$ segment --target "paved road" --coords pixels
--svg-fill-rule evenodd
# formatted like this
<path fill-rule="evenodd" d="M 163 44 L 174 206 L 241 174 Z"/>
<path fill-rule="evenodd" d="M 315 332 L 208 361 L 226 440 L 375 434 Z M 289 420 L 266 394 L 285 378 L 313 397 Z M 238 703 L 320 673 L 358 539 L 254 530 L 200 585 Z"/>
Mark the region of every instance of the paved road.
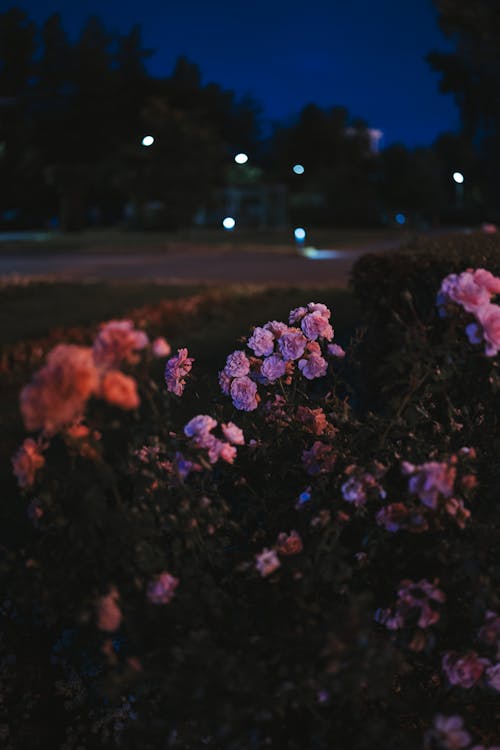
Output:
<path fill-rule="evenodd" d="M 261 248 L 254 251 L 247 251 L 194 248 L 188 252 L 170 251 L 166 253 L 116 254 L 88 254 L 80 253 L 45 255 L 0 255 L 0 278 L 18 275 L 32 277 L 47 277 L 70 280 L 154 280 L 173 283 L 239 283 L 306 284 L 322 283 L 346 287 L 351 267 L 357 258 L 367 252 L 375 250 L 387 250 L 397 247 L 399 242 L 390 241 L 361 248 L 330 251 L 313 251 L 301 256 L 298 252 L 266 252 Z"/>

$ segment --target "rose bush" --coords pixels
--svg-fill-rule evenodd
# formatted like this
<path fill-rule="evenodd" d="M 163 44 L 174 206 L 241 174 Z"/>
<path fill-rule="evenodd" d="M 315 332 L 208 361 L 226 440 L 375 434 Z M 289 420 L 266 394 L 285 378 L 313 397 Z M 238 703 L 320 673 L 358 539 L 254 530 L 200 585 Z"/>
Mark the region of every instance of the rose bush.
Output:
<path fill-rule="evenodd" d="M 376 410 L 364 408 L 356 387 L 371 371 L 360 372 L 360 342 L 346 352 L 335 342 L 330 309 L 315 301 L 293 310 L 286 321 L 262 321 L 221 364 L 218 379 L 220 393 L 208 414 L 196 409 L 200 373 L 185 347 L 172 354 L 167 341 L 152 343 L 130 320 L 105 323 L 90 346 L 58 345 L 21 393 L 21 408 L 29 434 L 12 460 L 28 522 L 21 544 L 3 550 L 0 733 L 5 748 L 215 748 L 242 750 L 249 748 L 455 748 L 492 747 L 500 742 L 500 619 L 498 411 L 496 327 L 492 311 L 500 280 L 480 268 L 462 271 L 467 277 L 441 279 L 434 289 L 435 314 L 428 322 L 409 325 L 398 382 L 402 390 Z M 164 359 L 165 382 L 151 376 L 153 357 Z M 180 404 L 193 410 L 185 420 Z"/>

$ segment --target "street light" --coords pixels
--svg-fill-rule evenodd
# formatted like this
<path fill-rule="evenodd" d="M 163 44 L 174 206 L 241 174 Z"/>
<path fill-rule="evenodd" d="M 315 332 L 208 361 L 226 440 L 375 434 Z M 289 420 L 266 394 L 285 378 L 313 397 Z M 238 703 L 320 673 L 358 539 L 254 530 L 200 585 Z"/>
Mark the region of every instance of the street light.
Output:
<path fill-rule="evenodd" d="M 234 218 L 230 217 L 225 217 L 222 222 L 222 225 L 224 229 L 228 231 L 232 231 L 234 229 L 236 222 Z"/>
<path fill-rule="evenodd" d="M 300 175 L 304 174 L 305 170 L 304 166 L 301 164 L 295 164 L 292 168 L 293 172 L 298 175 Z"/>
<path fill-rule="evenodd" d="M 458 184 L 462 184 L 464 181 L 464 177 L 462 173 L 458 172 L 454 172 L 452 176 L 453 176 L 453 180 Z"/>
<path fill-rule="evenodd" d="M 151 135 L 147 135 L 143 137 L 142 141 L 142 145 L 146 147 L 148 147 L 152 146 L 155 140 L 153 136 Z"/>
<path fill-rule="evenodd" d="M 306 232 L 304 228 L 300 227 L 294 229 L 294 236 L 297 243 L 297 244 L 302 245 L 304 242 L 306 236 Z"/>
<path fill-rule="evenodd" d="M 238 164 L 244 164 L 249 161 L 248 160 L 248 155 L 245 153 L 239 153 L 234 157 L 234 161 Z"/>

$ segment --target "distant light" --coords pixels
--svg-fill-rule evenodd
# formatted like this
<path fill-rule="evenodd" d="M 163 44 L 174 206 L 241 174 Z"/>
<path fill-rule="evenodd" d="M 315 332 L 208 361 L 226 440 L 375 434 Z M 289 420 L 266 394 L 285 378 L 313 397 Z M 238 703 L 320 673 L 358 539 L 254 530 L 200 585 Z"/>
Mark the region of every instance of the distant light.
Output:
<path fill-rule="evenodd" d="M 142 145 L 146 147 L 147 147 L 151 146 L 154 142 L 154 137 L 150 135 L 147 135 L 143 137 L 142 141 Z"/>
<path fill-rule="evenodd" d="M 295 174 L 300 175 L 304 174 L 305 170 L 303 165 L 299 164 L 295 164 L 292 169 Z"/>
<path fill-rule="evenodd" d="M 296 240 L 296 241 L 300 242 L 304 241 L 306 236 L 306 232 L 304 228 L 299 227 L 294 230 L 294 236 Z"/>
<path fill-rule="evenodd" d="M 462 184 L 464 181 L 464 177 L 462 173 L 458 172 L 454 172 L 452 176 L 453 176 L 453 180 L 458 184 Z"/>
<path fill-rule="evenodd" d="M 236 223 L 234 218 L 230 217 L 227 217 L 223 219 L 222 224 L 224 228 L 225 229 L 229 231 L 233 230 L 235 226 Z"/>
<path fill-rule="evenodd" d="M 245 164 L 248 160 L 248 155 L 244 153 L 239 153 L 234 157 L 234 161 L 239 164 Z"/>
<path fill-rule="evenodd" d="M 406 217 L 404 214 L 400 213 L 399 213 L 395 215 L 395 219 L 396 223 L 400 225 L 404 225 L 406 222 Z"/>

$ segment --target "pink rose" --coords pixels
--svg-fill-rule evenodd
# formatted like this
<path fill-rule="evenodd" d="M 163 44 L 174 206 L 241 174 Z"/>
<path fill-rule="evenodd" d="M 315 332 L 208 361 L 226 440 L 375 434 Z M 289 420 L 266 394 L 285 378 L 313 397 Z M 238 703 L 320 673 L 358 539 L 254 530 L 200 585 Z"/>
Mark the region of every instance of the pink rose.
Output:
<path fill-rule="evenodd" d="M 249 372 L 250 368 L 250 363 L 245 353 L 241 350 L 237 350 L 228 356 L 224 370 L 227 376 L 233 378 L 246 376 Z"/>
<path fill-rule="evenodd" d="M 286 370 L 286 363 L 280 355 L 274 354 L 264 359 L 261 368 L 261 374 L 271 383 L 273 383 L 285 374 Z"/>
<path fill-rule="evenodd" d="M 93 345 L 94 358 L 97 365 L 102 368 L 116 368 L 124 361 L 134 364 L 138 359 L 136 351 L 145 348 L 148 343 L 147 335 L 141 331 L 135 330 L 131 320 L 113 320 L 102 325 Z"/>
<path fill-rule="evenodd" d="M 33 439 L 27 438 L 22 444 L 12 459 L 13 472 L 17 479 L 19 485 L 22 489 L 34 485 L 35 474 L 45 463 L 45 459 L 42 454 L 39 446 Z"/>
<path fill-rule="evenodd" d="M 147 597 L 151 603 L 158 605 L 168 604 L 172 599 L 179 584 L 179 579 L 171 575 L 167 572 L 162 572 L 151 582 L 149 584 L 147 588 Z"/>
<path fill-rule="evenodd" d="M 256 567 L 262 577 L 267 577 L 280 567 L 281 563 L 275 551 L 265 548 L 260 554 L 256 555 Z"/>
<path fill-rule="evenodd" d="M 488 356 L 495 356 L 500 349 L 500 306 L 492 304 L 486 304 L 477 311 L 477 318 L 481 325 L 483 330 L 483 337 L 486 342 L 485 354 Z"/>
<path fill-rule="evenodd" d="M 291 360 L 299 359 L 304 353 L 307 342 L 307 340 L 300 330 L 291 330 L 283 335 L 279 340 L 279 348 L 284 359 Z"/>
<path fill-rule="evenodd" d="M 256 327 L 248 341 L 248 345 L 254 352 L 255 356 L 268 356 L 274 351 L 274 336 L 272 332 L 261 327 Z"/>
<path fill-rule="evenodd" d="M 489 660 L 478 656 L 476 652 L 471 652 L 460 658 L 455 652 L 447 652 L 442 659 L 442 668 L 447 678 L 451 685 L 457 685 L 465 689 L 470 689 L 480 680 L 486 667 L 491 664 Z"/>
<path fill-rule="evenodd" d="M 234 445 L 242 445 L 245 443 L 244 434 L 242 430 L 238 426 L 231 422 L 220 425 L 224 436 L 228 442 Z"/>
<path fill-rule="evenodd" d="M 334 333 L 327 317 L 321 312 L 321 311 L 317 310 L 315 312 L 309 313 L 302 319 L 301 324 L 302 331 L 308 339 L 315 340 L 318 338 L 323 338 L 329 341 L 333 338 Z"/>
<path fill-rule="evenodd" d="M 111 370 L 105 374 L 101 384 L 100 394 L 102 398 L 111 404 L 125 410 L 131 410 L 137 408 L 140 404 L 140 399 L 137 390 L 137 384 L 134 378 L 123 374 L 121 371 Z"/>
<path fill-rule="evenodd" d="M 169 356 L 171 352 L 171 348 L 166 339 L 162 337 L 157 337 L 154 341 L 152 345 L 152 352 L 155 357 L 160 358 Z"/>
<path fill-rule="evenodd" d="M 313 353 L 306 359 L 300 359 L 298 363 L 299 369 L 304 377 L 310 380 L 322 377 L 327 374 L 328 365 L 327 361 L 321 356 Z"/>
<path fill-rule="evenodd" d="M 110 591 L 106 596 L 102 597 L 98 600 L 96 615 L 98 629 L 107 632 L 115 632 L 119 627 L 122 620 L 122 613 L 119 604 L 119 594 L 116 588 L 112 587 Z"/>
<path fill-rule="evenodd" d="M 256 409 L 258 404 L 257 391 L 257 386 L 250 378 L 246 377 L 237 377 L 231 382 L 230 393 L 235 408 L 244 411 L 252 411 Z"/>

